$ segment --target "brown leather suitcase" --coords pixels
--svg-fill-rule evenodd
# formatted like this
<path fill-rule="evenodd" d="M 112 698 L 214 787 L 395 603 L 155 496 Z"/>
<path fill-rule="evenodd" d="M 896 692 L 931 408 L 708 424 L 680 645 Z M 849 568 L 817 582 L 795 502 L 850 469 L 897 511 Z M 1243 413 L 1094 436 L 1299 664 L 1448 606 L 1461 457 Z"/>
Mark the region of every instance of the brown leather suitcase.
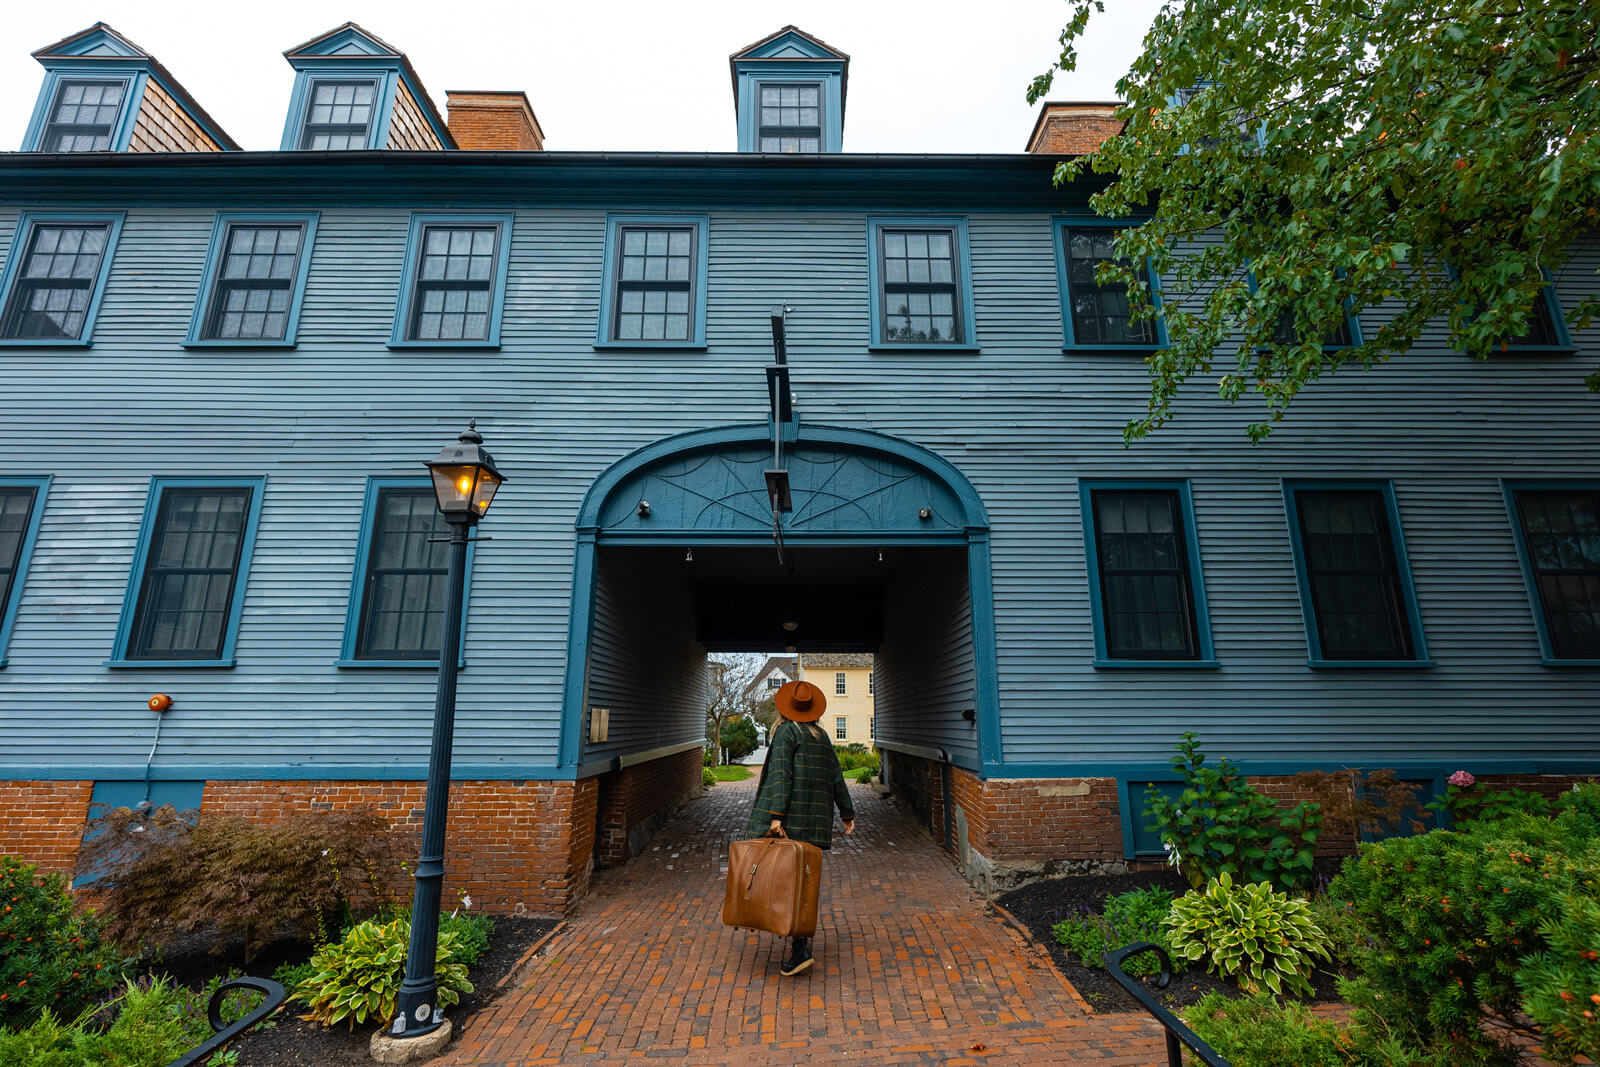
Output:
<path fill-rule="evenodd" d="M 810 937 L 815 933 L 818 916 L 822 851 L 812 844 L 785 838 L 768 837 L 736 841 L 730 844 L 728 875 L 722 918 L 725 925 L 765 930 L 783 937 Z"/>

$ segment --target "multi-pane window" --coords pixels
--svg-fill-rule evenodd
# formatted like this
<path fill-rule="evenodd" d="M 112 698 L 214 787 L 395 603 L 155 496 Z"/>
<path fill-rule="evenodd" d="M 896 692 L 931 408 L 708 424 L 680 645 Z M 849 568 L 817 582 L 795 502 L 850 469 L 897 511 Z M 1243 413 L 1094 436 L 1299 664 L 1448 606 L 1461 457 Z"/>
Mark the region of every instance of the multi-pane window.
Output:
<path fill-rule="evenodd" d="M 1600 660 L 1600 488 L 1574 489 L 1521 489 L 1513 493 L 1529 564 L 1553 659 Z"/>
<path fill-rule="evenodd" d="M 878 228 L 881 295 L 881 337 L 887 342 L 960 343 L 964 338 L 960 310 L 958 244 L 956 232 L 949 228 Z"/>
<path fill-rule="evenodd" d="M 285 340 L 303 251 L 305 224 L 228 223 L 224 233 L 222 249 L 201 337 L 208 340 L 276 341 Z"/>
<path fill-rule="evenodd" d="M 759 88 L 759 119 L 757 135 L 760 152 L 803 153 L 818 153 L 821 149 L 821 86 L 817 84 L 761 84 Z"/>
<path fill-rule="evenodd" d="M 299 145 L 300 149 L 321 150 L 363 149 L 369 147 L 371 129 L 378 101 L 378 81 L 369 79 L 355 80 L 330 80 L 320 79 L 312 82 L 306 116 Z"/>
<path fill-rule="evenodd" d="M 1329 489 L 1296 488 L 1290 493 L 1320 657 L 1329 660 L 1412 660 L 1418 657 L 1384 492 L 1376 488 L 1351 488 Z"/>
<path fill-rule="evenodd" d="M 869 695 L 875 695 L 875 671 L 868 674 L 868 691 Z"/>
<path fill-rule="evenodd" d="M 1096 489 L 1091 492 L 1093 535 L 1107 656 L 1122 659 L 1198 659 L 1201 653 L 1197 639 L 1195 609 L 1180 495 L 1175 489 Z"/>
<path fill-rule="evenodd" d="M 1534 301 L 1527 318 L 1527 328 L 1525 332 L 1507 342 L 1510 347 L 1563 347 L 1567 342 L 1556 322 L 1553 304 L 1554 291 L 1548 283 L 1539 293 Z"/>
<path fill-rule="evenodd" d="M 129 84 L 123 79 L 95 80 L 63 79 L 59 84 L 40 144 L 41 151 L 54 152 L 97 151 L 110 150 Z"/>
<path fill-rule="evenodd" d="M 836 719 L 835 736 L 836 740 L 847 740 L 847 718 L 839 715 Z"/>
<path fill-rule="evenodd" d="M 411 304 L 411 318 L 406 335 L 409 340 L 489 340 L 500 227 L 429 225 L 424 227 Z"/>
<path fill-rule="evenodd" d="M 76 340 L 82 336 L 110 240 L 113 224 L 109 221 L 40 221 L 33 225 L 13 280 L 0 329 L 0 336 L 9 339 Z"/>
<path fill-rule="evenodd" d="M 431 488 L 380 488 L 372 524 L 355 658 L 438 660 L 444 619 L 449 528 L 438 510 Z"/>
<path fill-rule="evenodd" d="M 767 688 L 770 690 L 780 689 L 785 683 L 784 679 L 780 676 L 774 675 L 767 678 Z"/>
<path fill-rule="evenodd" d="M 694 281 L 696 270 L 696 227 L 625 226 L 621 226 L 613 304 L 614 310 L 613 340 L 688 341 L 693 338 Z"/>
<path fill-rule="evenodd" d="M 836 695 L 845 695 L 847 691 L 847 675 L 843 672 L 836 672 L 835 679 L 835 689 Z"/>
<path fill-rule="evenodd" d="M 161 491 L 129 637 L 126 659 L 205 660 L 222 658 L 254 490 L 244 487 L 222 488 L 169 488 Z"/>
<path fill-rule="evenodd" d="M 1096 282 L 1096 271 L 1102 263 L 1114 262 L 1126 265 L 1128 261 L 1117 256 L 1115 248 L 1118 229 L 1104 226 L 1084 227 L 1064 226 L 1061 233 L 1065 275 L 1065 297 L 1071 333 L 1070 343 L 1075 346 L 1124 345 L 1150 346 L 1157 342 L 1152 321 L 1131 321 L 1130 305 L 1126 285 L 1113 282 L 1102 285 Z"/>
<path fill-rule="evenodd" d="M 1295 325 L 1293 309 L 1285 309 L 1280 315 L 1276 324 L 1272 338 L 1275 343 L 1283 345 L 1296 345 L 1299 340 Z M 1341 318 L 1338 324 L 1327 336 L 1323 342 L 1325 348 L 1351 347 L 1352 343 L 1352 333 L 1347 318 Z"/>
<path fill-rule="evenodd" d="M 11 602 L 12 592 L 18 582 L 24 544 L 38 490 L 31 486 L 0 486 L 0 620 L 5 616 L 7 607 Z"/>

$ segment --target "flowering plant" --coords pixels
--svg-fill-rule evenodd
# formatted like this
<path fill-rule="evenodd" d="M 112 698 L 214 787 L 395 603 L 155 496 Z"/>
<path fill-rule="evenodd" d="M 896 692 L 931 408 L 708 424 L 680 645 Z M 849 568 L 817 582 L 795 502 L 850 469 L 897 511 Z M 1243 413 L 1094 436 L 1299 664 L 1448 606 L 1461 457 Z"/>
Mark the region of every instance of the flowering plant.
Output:
<path fill-rule="evenodd" d="M 1448 785 L 1460 787 L 1469 787 L 1475 784 L 1475 777 L 1466 770 L 1462 769 L 1456 771 L 1447 778 Z"/>

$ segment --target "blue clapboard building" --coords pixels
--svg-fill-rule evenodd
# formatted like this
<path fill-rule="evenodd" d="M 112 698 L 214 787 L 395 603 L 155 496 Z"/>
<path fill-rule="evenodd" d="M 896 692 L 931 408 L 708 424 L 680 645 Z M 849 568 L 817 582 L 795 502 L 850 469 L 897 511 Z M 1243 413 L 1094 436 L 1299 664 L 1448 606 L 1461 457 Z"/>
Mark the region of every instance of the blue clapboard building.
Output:
<path fill-rule="evenodd" d="M 407 830 L 418 820 L 443 614 L 444 545 L 423 463 L 474 419 L 507 479 L 471 551 L 455 742 L 450 875 L 495 908 L 559 912 L 699 785 L 709 651 L 873 652 L 877 733 L 891 782 L 979 880 L 1050 860 L 1101 867 L 1150 855 L 1137 799 L 1186 729 L 1275 789 L 1304 769 L 1390 768 L 1432 793 L 1452 770 L 1546 787 L 1600 770 L 1600 400 L 1580 385 L 1600 351 L 1559 314 L 1595 290 L 1600 243 L 1555 270 L 1529 333 L 1483 364 L 1432 340 L 1391 365 L 1321 381 L 1265 444 L 1244 442 L 1246 414 L 1195 388 L 1176 423 L 1129 449 L 1120 431 L 1148 394 L 1143 358 L 1163 343 L 1160 327 L 1129 322 L 1124 294 L 1092 281 L 1120 225 L 1088 210 L 1086 186 L 1052 187 L 1053 155 L 863 155 L 842 151 L 850 57 L 790 26 L 731 57 L 738 153 L 553 152 L 521 93 L 451 93 L 447 121 L 402 52 L 351 23 L 285 53 L 296 74 L 278 150 L 242 151 L 154 57 L 102 23 L 34 54 L 46 73 L 21 150 L 0 155 L 0 725 L 0 792 L 20 815 L 0 848 L 68 870 L 92 804 L 152 802 L 253 815 L 370 802 Z M 1064 103 L 1047 108 L 1030 148 L 1081 117 Z M 1349 343 L 1383 314 L 1363 308 L 1329 343 Z M 770 469 L 787 471 L 787 501 L 768 495 Z"/>

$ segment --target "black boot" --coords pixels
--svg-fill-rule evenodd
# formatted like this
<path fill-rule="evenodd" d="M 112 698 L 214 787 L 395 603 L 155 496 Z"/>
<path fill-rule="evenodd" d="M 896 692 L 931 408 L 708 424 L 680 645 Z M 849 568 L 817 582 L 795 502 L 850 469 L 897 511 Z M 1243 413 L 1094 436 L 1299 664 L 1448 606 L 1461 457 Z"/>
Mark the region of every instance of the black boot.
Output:
<path fill-rule="evenodd" d="M 783 962 L 781 972 L 784 976 L 794 976 L 812 967 L 813 960 L 808 945 L 808 938 L 800 937 L 791 938 L 791 949 L 788 958 Z"/>

